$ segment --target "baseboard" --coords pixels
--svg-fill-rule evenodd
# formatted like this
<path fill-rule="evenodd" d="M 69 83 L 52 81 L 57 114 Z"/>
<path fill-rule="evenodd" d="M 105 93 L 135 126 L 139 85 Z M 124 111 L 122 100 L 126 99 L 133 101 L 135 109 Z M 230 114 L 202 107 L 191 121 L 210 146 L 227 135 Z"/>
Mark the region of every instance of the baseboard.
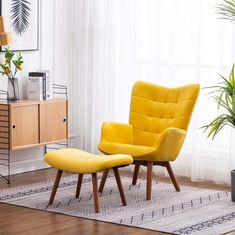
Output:
<path fill-rule="evenodd" d="M 43 158 L 41 159 L 27 160 L 23 161 L 13 162 L 11 165 L 11 170 L 10 174 L 12 175 L 22 173 L 38 170 L 43 169 L 49 168 L 50 167 L 49 165 L 45 163 L 44 159 Z M 7 171 L 7 167 L 0 166 L 0 173 L 5 176 L 8 174 Z"/>

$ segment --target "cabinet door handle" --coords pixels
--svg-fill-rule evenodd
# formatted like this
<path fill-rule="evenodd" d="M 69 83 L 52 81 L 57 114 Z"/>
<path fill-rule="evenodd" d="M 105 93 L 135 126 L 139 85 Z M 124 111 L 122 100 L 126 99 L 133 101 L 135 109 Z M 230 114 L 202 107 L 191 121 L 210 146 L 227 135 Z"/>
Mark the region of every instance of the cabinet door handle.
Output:
<path fill-rule="evenodd" d="M 66 122 L 66 118 L 65 119 L 64 117 L 63 122 Z"/>
<path fill-rule="evenodd" d="M 15 129 L 16 127 L 16 125 L 13 125 L 12 128 Z"/>

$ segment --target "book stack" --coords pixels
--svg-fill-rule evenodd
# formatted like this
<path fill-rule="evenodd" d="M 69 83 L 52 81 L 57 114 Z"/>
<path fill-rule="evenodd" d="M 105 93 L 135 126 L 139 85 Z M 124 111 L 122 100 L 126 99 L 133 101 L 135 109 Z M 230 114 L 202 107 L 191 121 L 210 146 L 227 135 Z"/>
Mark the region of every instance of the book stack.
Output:
<path fill-rule="evenodd" d="M 47 100 L 52 98 L 51 95 L 51 89 L 50 82 L 49 71 L 39 71 L 35 72 L 31 72 L 29 73 L 28 82 L 28 99 L 33 100 Z"/>

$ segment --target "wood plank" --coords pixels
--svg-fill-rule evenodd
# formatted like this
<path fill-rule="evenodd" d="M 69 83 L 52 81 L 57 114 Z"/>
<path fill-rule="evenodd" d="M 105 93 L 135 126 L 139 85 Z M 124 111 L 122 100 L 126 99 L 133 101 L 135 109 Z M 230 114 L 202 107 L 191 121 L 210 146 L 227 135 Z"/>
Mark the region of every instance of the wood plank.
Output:
<path fill-rule="evenodd" d="M 41 100 L 43 101 L 37 100 L 21 100 L 18 102 L 9 102 L 9 106 L 13 107 L 24 106 L 33 105 L 40 104 L 51 103 L 55 103 L 63 101 L 67 101 L 67 99 L 63 98 L 55 98 L 57 99 L 45 100 Z M 1 103 L 0 106 L 1 108 Z"/>
<path fill-rule="evenodd" d="M 67 139 L 67 127 L 68 129 L 67 122 L 67 101 L 62 101 L 54 103 L 46 103 L 40 104 L 40 143 L 46 142 L 55 141 L 63 139 Z"/>
<path fill-rule="evenodd" d="M 0 137 L 0 142 L 3 143 L 9 144 L 9 138 Z"/>
<path fill-rule="evenodd" d="M 12 107 L 11 114 L 11 122 L 10 120 L 11 126 L 11 149 L 15 147 L 38 144 L 39 142 L 39 121 L 38 106 L 36 103 L 35 105 L 25 106 L 18 106 Z"/>
<path fill-rule="evenodd" d="M 0 133 L 9 133 L 9 129 L 8 126 L 1 126 L 1 122 L 0 125 Z"/>
<path fill-rule="evenodd" d="M 66 139 L 60 139 L 62 140 L 50 141 L 41 143 L 26 145 L 13 147 L 10 149 L 15 150 L 20 150 L 30 148 L 41 146 L 44 146 L 49 144 L 53 144 L 65 142 L 68 140 Z"/>
<path fill-rule="evenodd" d="M 0 127 L 6 127 L 6 129 L 9 125 L 9 122 L 6 122 L 0 121 Z"/>
<path fill-rule="evenodd" d="M 4 110 L 7 111 L 9 110 L 9 108 L 8 104 L 0 104 L 0 110 Z"/>
<path fill-rule="evenodd" d="M 8 110 L 1 110 L 0 108 L 0 117 L 1 115 L 8 116 L 9 115 Z"/>
<path fill-rule="evenodd" d="M 0 143 L 0 149 L 2 149 L 6 150 L 10 148 L 9 144 L 7 143 Z"/>
<path fill-rule="evenodd" d="M 9 117 L 7 116 L 0 116 L 0 122 L 9 122 Z"/>
<path fill-rule="evenodd" d="M 0 129 L 0 138 L 9 138 L 9 133 L 3 132 L 2 133 Z"/>

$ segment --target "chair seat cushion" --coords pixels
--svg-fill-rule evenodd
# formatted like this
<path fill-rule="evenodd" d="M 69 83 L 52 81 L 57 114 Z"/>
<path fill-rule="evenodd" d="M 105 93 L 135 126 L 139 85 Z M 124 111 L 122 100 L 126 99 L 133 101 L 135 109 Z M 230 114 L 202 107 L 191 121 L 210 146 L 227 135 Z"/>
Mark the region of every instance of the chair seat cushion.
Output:
<path fill-rule="evenodd" d="M 108 155 L 110 156 L 92 154 L 78 149 L 68 148 L 66 149 L 62 149 L 49 152 L 45 155 L 45 161 L 50 165 L 58 169 L 74 173 L 78 173 L 82 174 L 93 173 L 116 167 L 129 165 L 133 162 L 133 158 L 129 155 L 124 154 Z"/>
<path fill-rule="evenodd" d="M 145 156 L 155 151 L 156 149 L 156 148 L 148 146 L 136 145 L 129 144 L 115 143 L 103 141 L 99 144 L 99 149 L 103 152 L 107 154 L 128 154 L 132 156 L 135 160 L 135 157 L 144 156 Z"/>

